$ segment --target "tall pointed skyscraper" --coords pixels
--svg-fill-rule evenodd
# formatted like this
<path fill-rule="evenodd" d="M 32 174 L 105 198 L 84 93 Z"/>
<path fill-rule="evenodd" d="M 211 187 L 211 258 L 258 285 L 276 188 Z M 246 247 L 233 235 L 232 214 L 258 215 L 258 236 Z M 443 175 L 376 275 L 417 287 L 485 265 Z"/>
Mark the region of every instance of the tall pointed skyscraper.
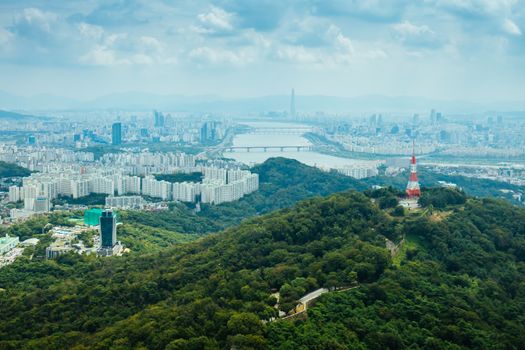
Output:
<path fill-rule="evenodd" d="M 295 92 L 293 88 L 292 89 L 291 93 L 290 108 L 290 117 L 293 118 L 294 118 L 296 113 L 295 106 Z"/>
<path fill-rule="evenodd" d="M 415 145 L 413 141 L 413 150 L 410 165 L 410 172 L 409 179 L 406 190 L 407 196 L 410 198 L 419 198 L 421 194 L 419 182 L 418 183 L 417 167 L 415 153 Z"/>

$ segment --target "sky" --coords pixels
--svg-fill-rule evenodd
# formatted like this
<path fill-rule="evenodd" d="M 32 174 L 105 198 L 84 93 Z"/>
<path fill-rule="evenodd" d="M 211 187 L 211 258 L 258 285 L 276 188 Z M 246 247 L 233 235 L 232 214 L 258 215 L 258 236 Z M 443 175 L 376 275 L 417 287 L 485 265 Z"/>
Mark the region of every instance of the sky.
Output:
<path fill-rule="evenodd" d="M 415 96 L 472 101 L 525 100 L 525 0 L 280 0 L 234 1 L 100 0 L 70 1 L 0 0 L 0 90 L 19 95 L 51 94 L 80 99 L 88 99 L 107 94 L 130 91 L 140 91 L 157 94 L 214 95 L 237 97 L 288 94 L 293 86 L 300 95 L 355 96 L 373 94 L 395 96 Z"/>

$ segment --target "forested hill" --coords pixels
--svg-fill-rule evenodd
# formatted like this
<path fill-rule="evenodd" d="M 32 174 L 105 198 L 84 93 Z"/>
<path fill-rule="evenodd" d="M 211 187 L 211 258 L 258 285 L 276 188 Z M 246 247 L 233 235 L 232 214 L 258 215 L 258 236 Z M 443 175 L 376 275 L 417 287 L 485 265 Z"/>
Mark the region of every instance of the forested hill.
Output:
<path fill-rule="evenodd" d="M 344 176 L 335 172 L 326 173 L 316 168 L 305 165 L 295 160 L 284 158 L 271 158 L 250 170 L 259 174 L 260 187 L 258 191 L 247 196 L 238 201 L 216 205 L 202 205 L 202 211 L 197 214 L 190 210 L 184 205 L 175 205 L 168 211 L 155 213 L 141 212 L 125 212 L 124 217 L 127 221 L 154 227 L 158 227 L 183 233 L 196 233 L 200 234 L 214 232 L 239 224 L 243 219 L 270 212 L 274 210 L 293 206 L 299 201 L 316 196 L 322 196 L 351 189 L 362 190 L 370 187 L 356 179 Z"/>
<path fill-rule="evenodd" d="M 192 243 L 176 246 L 155 253 L 103 259 L 93 257 L 63 256 L 56 261 L 16 263 L 0 270 L 0 349 L 314 349 L 519 349 L 525 341 L 525 211 L 501 201 L 465 199 L 464 195 L 441 195 L 437 189 L 434 195 L 454 199 L 440 210 L 429 207 L 409 214 L 395 209 L 378 209 L 378 193 L 366 192 L 373 200 L 361 193 L 348 192 L 307 200 L 291 208 L 249 220 L 239 226 Z M 351 290 L 326 293 L 308 311 L 306 319 L 262 322 L 276 316 L 274 290 L 280 291 L 280 310 L 289 311 L 301 296 L 320 287 L 356 287 Z M 393 259 L 385 246 L 385 237 L 396 243 L 404 241 Z M 379 195 L 391 195 L 382 190 Z"/>
<path fill-rule="evenodd" d="M 24 168 L 12 163 L 8 163 L 6 162 L 0 161 L 0 178 L 13 177 L 20 177 L 29 176 L 31 173 L 28 169 Z"/>

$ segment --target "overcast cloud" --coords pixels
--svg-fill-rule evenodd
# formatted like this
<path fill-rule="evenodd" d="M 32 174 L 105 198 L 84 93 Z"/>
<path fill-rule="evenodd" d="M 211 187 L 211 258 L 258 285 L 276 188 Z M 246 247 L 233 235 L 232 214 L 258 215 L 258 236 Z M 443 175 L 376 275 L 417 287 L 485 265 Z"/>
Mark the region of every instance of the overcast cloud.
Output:
<path fill-rule="evenodd" d="M 225 96 L 251 96 L 287 93 L 293 86 L 299 94 L 318 94 L 348 96 L 367 94 L 410 95 L 449 99 L 482 100 L 505 100 L 522 99 L 525 95 L 525 0 L 388 0 L 232 1 L 164 1 L 160 0 L 100 1 L 51 1 L 5 0 L 0 3 L 0 90 L 23 95 L 47 93 L 79 98 L 89 98 L 112 92 L 139 91 L 167 94 L 217 94 Z"/>

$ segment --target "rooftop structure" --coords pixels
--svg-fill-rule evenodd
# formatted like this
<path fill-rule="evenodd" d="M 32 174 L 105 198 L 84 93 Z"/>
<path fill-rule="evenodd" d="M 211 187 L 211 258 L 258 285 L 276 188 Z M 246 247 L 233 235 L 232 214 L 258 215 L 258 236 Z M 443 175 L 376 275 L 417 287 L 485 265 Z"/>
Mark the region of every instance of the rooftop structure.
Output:
<path fill-rule="evenodd" d="M 19 237 L 11 237 L 6 234 L 5 237 L 0 237 L 0 254 L 4 254 L 16 247 L 19 242 Z"/>
<path fill-rule="evenodd" d="M 50 246 L 46 247 L 46 251 L 45 249 L 47 259 L 52 259 L 56 258 L 61 255 L 74 250 L 72 249 L 75 249 L 71 246 L 69 241 L 59 240 L 53 242 Z"/>
<path fill-rule="evenodd" d="M 93 209 L 86 210 L 84 213 L 84 224 L 88 226 L 95 226 L 99 225 L 100 221 L 99 221 L 102 214 L 103 210 L 98 208 L 91 208 Z"/>

